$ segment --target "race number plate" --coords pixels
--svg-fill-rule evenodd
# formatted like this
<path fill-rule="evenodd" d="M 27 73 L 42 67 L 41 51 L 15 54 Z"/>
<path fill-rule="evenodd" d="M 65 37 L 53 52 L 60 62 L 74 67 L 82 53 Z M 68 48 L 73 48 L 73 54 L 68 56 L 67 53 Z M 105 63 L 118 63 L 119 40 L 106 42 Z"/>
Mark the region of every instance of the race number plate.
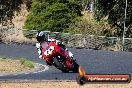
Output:
<path fill-rule="evenodd" d="M 53 50 L 54 50 L 54 46 L 50 46 L 50 48 L 44 52 L 44 55 L 48 56 L 48 55 L 52 54 Z"/>

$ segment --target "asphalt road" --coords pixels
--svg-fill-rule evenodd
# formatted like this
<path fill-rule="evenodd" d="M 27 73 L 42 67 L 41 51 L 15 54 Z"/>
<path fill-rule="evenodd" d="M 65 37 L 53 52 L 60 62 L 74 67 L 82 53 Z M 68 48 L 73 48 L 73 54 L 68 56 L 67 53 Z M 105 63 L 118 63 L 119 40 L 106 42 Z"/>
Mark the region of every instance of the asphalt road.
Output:
<path fill-rule="evenodd" d="M 118 52 L 106 51 L 98 50 L 80 49 L 76 49 L 70 48 L 69 50 L 74 53 L 75 56 L 79 65 L 83 66 L 87 73 L 88 74 L 128 74 L 132 75 L 132 53 L 130 52 Z M 63 73 L 54 67 L 52 66 L 51 66 L 48 68 L 50 69 L 43 72 L 37 73 L 24 74 L 16 75 L 0 76 L 0 80 L 22 80 L 20 79 L 27 80 L 43 80 L 64 80 L 74 80 L 76 76 L 76 73 Z M 45 61 L 38 59 L 38 53 L 37 55 L 35 46 L 25 45 L 19 45 L 7 44 L 9 45 L 4 44 L 0 44 L 0 56 L 6 56 L 14 58 L 24 57 L 27 58 L 32 61 L 37 62 L 35 63 L 45 64 Z"/>

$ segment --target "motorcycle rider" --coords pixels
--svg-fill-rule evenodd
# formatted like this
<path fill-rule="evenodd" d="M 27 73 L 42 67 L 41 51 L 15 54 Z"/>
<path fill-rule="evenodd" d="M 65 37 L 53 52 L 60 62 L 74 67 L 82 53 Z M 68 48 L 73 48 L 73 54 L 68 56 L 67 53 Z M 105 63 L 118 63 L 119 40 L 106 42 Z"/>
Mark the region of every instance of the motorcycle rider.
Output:
<path fill-rule="evenodd" d="M 73 58 L 73 54 L 69 51 L 67 49 L 63 43 L 58 40 L 54 39 L 50 38 L 52 39 L 47 39 L 44 32 L 42 31 L 41 31 L 36 34 L 36 38 L 38 42 L 37 44 L 36 42 L 37 51 L 38 49 L 39 58 L 43 59 L 48 59 L 47 58 L 50 60 L 50 58 L 47 57 L 45 57 L 45 58 L 44 57 L 43 53 L 45 53 L 43 52 L 47 50 L 46 49 L 49 45 L 50 44 L 53 42 L 60 47 L 54 47 L 57 49 L 55 49 L 57 53 L 61 54 L 66 60 L 65 61 L 66 66 L 70 68 L 73 68 L 73 66 L 71 58 Z M 53 65 L 48 61 L 46 60 L 47 65 Z"/>

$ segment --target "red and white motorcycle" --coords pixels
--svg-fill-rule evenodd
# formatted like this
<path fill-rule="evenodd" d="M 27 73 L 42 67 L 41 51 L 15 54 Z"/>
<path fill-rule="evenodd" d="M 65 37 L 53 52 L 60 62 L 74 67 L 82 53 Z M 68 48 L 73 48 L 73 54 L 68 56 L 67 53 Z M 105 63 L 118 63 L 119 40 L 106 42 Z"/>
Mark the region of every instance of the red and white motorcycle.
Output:
<path fill-rule="evenodd" d="M 58 45 L 54 42 L 50 42 L 49 41 L 48 46 L 45 50 L 43 49 L 41 49 L 42 53 L 42 56 L 46 61 L 47 62 L 51 65 L 55 66 L 55 67 L 65 73 L 72 72 L 77 73 L 78 71 L 79 66 L 74 58 L 72 53 L 70 51 L 66 50 L 65 45 L 62 44 Z M 58 53 L 57 49 L 59 48 L 57 47 L 63 47 L 63 48 L 67 53 L 70 57 L 70 65 L 72 65 L 72 67 L 68 67 L 65 62 L 67 62 L 65 60 L 67 59 L 65 58 L 59 53 Z"/>

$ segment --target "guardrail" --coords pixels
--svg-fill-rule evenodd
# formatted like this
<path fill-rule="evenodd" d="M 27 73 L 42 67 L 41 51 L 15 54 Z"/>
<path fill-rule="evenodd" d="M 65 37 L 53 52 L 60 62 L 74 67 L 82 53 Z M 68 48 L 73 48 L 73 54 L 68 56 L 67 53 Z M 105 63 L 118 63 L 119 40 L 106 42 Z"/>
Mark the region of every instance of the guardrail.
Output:
<path fill-rule="evenodd" d="M 61 40 L 69 47 L 85 48 L 83 47 L 87 48 L 98 49 L 112 49 L 116 47 L 117 48 L 121 48 L 121 43 L 119 39 L 120 38 L 114 37 L 108 37 L 102 36 L 88 35 L 76 34 L 64 33 L 56 32 L 44 31 L 48 38 L 53 37 L 57 39 Z M 132 38 L 125 38 L 125 45 L 124 50 L 127 51 L 131 51 L 132 49 Z M 37 31 L 35 30 L 28 31 L 26 30 L 25 29 L 24 34 L 25 36 L 29 38 L 35 37 L 35 35 Z"/>

